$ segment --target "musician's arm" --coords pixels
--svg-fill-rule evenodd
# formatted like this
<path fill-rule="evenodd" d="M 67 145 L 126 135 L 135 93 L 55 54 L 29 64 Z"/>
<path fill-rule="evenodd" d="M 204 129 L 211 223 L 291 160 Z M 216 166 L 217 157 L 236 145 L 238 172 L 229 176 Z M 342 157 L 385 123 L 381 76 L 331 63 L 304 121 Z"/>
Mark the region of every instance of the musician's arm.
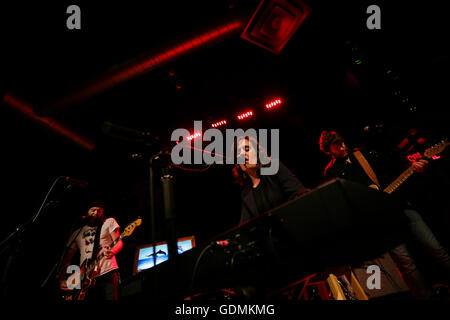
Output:
<path fill-rule="evenodd" d="M 119 240 L 114 246 L 113 248 L 107 249 L 106 249 L 104 253 L 107 258 L 110 258 L 114 256 L 119 253 L 122 249 L 123 248 L 123 244 L 122 240 Z M 116 228 L 111 234 L 111 235 L 113 242 L 117 240 L 120 236 L 120 233 L 118 228 Z"/>

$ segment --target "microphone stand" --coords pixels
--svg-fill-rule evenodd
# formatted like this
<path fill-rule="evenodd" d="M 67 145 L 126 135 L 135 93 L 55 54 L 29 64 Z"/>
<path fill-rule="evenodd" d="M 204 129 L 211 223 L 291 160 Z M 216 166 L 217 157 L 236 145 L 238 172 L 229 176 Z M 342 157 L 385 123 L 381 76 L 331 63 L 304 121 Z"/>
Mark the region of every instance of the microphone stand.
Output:
<path fill-rule="evenodd" d="M 154 210 L 153 181 L 153 172 L 154 160 L 157 160 L 160 166 L 161 172 L 161 178 L 163 196 L 164 214 L 166 225 L 166 233 L 168 245 L 168 252 L 171 268 L 173 268 L 171 271 L 175 272 L 176 261 L 178 253 L 178 250 L 176 234 L 175 211 L 173 185 L 173 176 L 170 171 L 171 157 L 168 151 L 162 151 L 152 157 L 150 161 L 150 199 L 152 227 L 152 240 L 154 265 L 156 265 L 156 261 L 155 244 L 156 244 L 155 237 L 155 214 Z M 176 283 L 175 281 L 175 277 L 171 277 L 172 281 L 171 286 Z M 156 283 L 154 283 L 154 293 L 156 293 Z"/>
<path fill-rule="evenodd" d="M 151 225 L 151 235 L 153 250 L 153 266 L 157 265 L 156 264 L 156 250 L 155 246 L 156 242 L 156 236 L 155 217 L 154 196 L 154 180 L 153 175 L 154 177 L 153 168 L 153 160 L 159 155 L 157 154 L 150 158 L 149 175 L 150 173 L 149 180 L 150 202 Z"/>
<path fill-rule="evenodd" d="M 151 226 L 151 235 L 153 251 L 153 267 L 157 266 L 156 265 L 156 237 L 155 215 L 154 196 L 154 180 L 153 175 L 154 177 L 153 166 L 153 160 L 159 156 L 156 154 L 150 158 L 149 165 L 149 181 L 150 203 Z M 152 296 L 156 296 L 157 292 L 157 278 L 155 278 L 152 287 Z"/>
<path fill-rule="evenodd" d="M 10 234 L 6 238 L 0 242 L 0 248 L 6 244 L 6 246 L 1 250 L 0 255 L 7 251 L 8 248 L 11 252 L 6 262 L 0 282 L 2 285 L 2 290 L 1 295 L 4 296 L 7 294 L 7 282 L 10 274 L 13 268 L 18 252 L 18 248 L 12 246 L 11 241 L 18 236 L 26 231 L 29 226 L 36 222 L 36 221 L 45 209 L 56 201 L 51 201 L 47 202 L 48 199 L 58 181 L 62 178 L 65 178 L 62 176 L 58 176 L 54 181 L 51 187 L 47 193 L 40 207 L 34 216 L 33 216 L 27 221 L 21 225 L 20 225 Z M 18 244 L 20 241 L 18 239 Z"/>
<path fill-rule="evenodd" d="M 2 246 L 15 236 L 21 233 L 31 224 L 35 222 L 42 212 L 44 207 L 46 207 L 54 203 L 53 201 L 46 203 L 48 198 L 55 186 L 59 179 L 63 178 L 63 176 L 59 176 L 53 183 L 50 189 L 47 193 L 39 209 L 35 215 L 23 224 L 19 226 L 8 236 L 0 243 L 0 247 Z"/>

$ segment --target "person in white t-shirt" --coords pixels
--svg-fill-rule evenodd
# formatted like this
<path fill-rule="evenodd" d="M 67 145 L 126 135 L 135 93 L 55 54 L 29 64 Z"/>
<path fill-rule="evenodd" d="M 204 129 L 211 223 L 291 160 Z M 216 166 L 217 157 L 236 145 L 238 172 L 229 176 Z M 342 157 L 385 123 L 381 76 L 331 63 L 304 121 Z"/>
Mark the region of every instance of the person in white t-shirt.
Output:
<path fill-rule="evenodd" d="M 87 215 L 83 217 L 85 221 L 85 225 L 81 228 L 74 231 L 67 243 L 67 251 L 64 257 L 61 265 L 62 275 L 60 279 L 60 287 L 63 292 L 69 290 L 67 280 L 70 274 L 64 274 L 78 249 L 80 253 L 80 266 L 82 266 L 86 259 L 92 260 L 93 251 L 96 251 L 96 257 L 103 255 L 94 269 L 93 277 L 95 278 L 95 285 L 88 290 L 85 299 L 94 300 L 118 300 L 119 268 L 115 256 L 121 251 L 123 244 L 120 238 L 119 226 L 114 218 L 104 218 L 104 206 L 103 201 L 93 201 L 88 205 Z M 96 239 L 97 232 L 100 228 L 100 238 Z"/>

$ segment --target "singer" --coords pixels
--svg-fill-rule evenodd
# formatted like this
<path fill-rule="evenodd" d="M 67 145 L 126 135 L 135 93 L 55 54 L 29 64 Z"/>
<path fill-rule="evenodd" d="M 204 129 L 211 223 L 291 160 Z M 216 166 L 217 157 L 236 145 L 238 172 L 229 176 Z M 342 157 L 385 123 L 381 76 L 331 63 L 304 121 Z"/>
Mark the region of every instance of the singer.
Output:
<path fill-rule="evenodd" d="M 95 280 L 95 284 L 87 292 L 85 300 L 118 300 L 119 268 L 115 256 L 120 252 L 123 246 L 122 240 L 120 240 L 111 248 L 108 246 L 120 237 L 119 226 L 114 218 L 104 218 L 104 202 L 96 200 L 89 203 L 87 210 L 87 215 L 82 217 L 86 224 L 72 234 L 67 243 L 67 252 L 63 259 L 59 274 L 60 284 L 60 288 L 65 296 L 71 296 L 73 290 L 67 285 L 67 280 L 70 275 L 66 271 L 68 267 L 71 263 L 76 251 L 79 250 L 80 254 L 80 265 L 84 266 L 87 261 L 92 261 L 92 257 L 96 257 L 103 253 L 104 257 L 100 260 L 94 269 L 93 277 Z"/>
<path fill-rule="evenodd" d="M 233 167 L 232 171 L 235 182 L 241 186 L 241 211 L 240 224 L 244 222 L 260 215 L 275 207 L 308 191 L 292 172 L 279 161 L 279 169 L 275 174 L 269 175 L 261 175 L 260 170 L 264 163 L 270 163 L 272 160 L 256 139 L 247 136 L 243 139 L 238 139 L 234 145 L 236 157 L 245 159 Z M 261 295 L 260 283 L 250 281 L 243 284 L 243 294 L 251 299 L 264 299 Z M 259 157 L 264 157 L 263 162 Z"/>
<path fill-rule="evenodd" d="M 271 175 L 260 175 L 260 170 L 262 166 L 260 155 L 266 158 L 264 162 L 271 161 L 263 147 L 254 139 L 246 136 L 245 139 L 240 139 L 236 145 L 236 156 L 245 158 L 245 163 L 241 164 L 236 164 L 233 169 L 233 173 L 235 180 L 242 188 L 241 196 L 242 202 L 241 215 L 240 224 L 267 211 L 307 191 L 308 191 L 292 172 L 280 162 L 278 173 Z"/>

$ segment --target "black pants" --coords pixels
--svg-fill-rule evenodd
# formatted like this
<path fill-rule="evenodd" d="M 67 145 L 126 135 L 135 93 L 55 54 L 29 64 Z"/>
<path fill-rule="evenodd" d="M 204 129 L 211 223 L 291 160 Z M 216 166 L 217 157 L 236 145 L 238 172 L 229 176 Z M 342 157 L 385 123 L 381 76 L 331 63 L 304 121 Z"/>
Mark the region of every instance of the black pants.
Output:
<path fill-rule="evenodd" d="M 114 270 L 96 278 L 96 281 L 94 286 L 88 290 L 86 297 L 87 301 L 91 301 L 118 300 L 119 296 L 120 275 L 118 270 Z"/>
<path fill-rule="evenodd" d="M 408 207 L 404 212 L 408 220 L 409 238 L 405 244 L 400 245 L 393 249 L 390 253 L 406 283 L 416 297 L 420 299 L 431 299 L 432 295 L 431 284 L 424 272 L 417 265 L 418 260 L 413 252 L 421 253 L 419 256 L 427 259 L 427 264 L 431 265 L 444 276 L 441 279 L 448 283 L 450 280 L 450 257 L 445 248 L 439 242 L 424 221 L 418 212 Z"/>

